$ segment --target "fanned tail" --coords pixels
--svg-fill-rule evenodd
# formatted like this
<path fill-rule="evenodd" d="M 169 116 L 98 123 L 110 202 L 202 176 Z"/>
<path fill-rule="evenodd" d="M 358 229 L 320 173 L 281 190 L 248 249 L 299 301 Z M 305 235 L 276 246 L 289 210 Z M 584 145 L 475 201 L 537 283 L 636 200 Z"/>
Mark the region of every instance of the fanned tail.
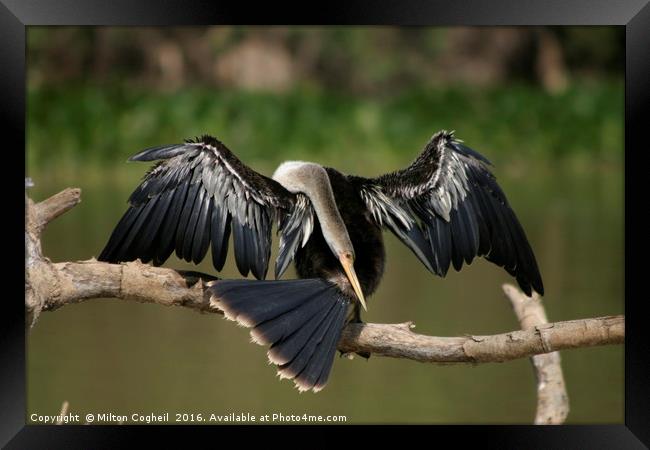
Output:
<path fill-rule="evenodd" d="M 268 359 L 278 367 L 279 377 L 292 379 L 300 392 L 311 390 L 318 392 L 326 385 L 331 369 L 342 330 L 345 324 L 350 300 L 342 294 L 336 286 L 322 279 L 301 279 L 267 281 L 245 280 L 223 280 L 213 281 L 209 289 L 215 306 L 224 312 L 225 317 L 251 329 L 250 333 L 254 342 L 263 345 L 269 345 Z"/>

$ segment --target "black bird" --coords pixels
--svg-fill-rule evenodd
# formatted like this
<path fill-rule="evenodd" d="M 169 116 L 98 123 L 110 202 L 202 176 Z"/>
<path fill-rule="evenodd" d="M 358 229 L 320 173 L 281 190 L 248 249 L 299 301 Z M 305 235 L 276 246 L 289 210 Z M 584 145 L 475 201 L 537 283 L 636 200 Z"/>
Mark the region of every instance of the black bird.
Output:
<path fill-rule="evenodd" d="M 175 251 L 179 258 L 196 263 L 202 261 L 211 245 L 213 266 L 220 272 L 227 257 L 229 236 L 232 230 L 236 265 L 244 277 L 251 273 L 258 280 L 217 280 L 208 287 L 214 305 L 224 312 L 225 317 L 252 329 L 250 334 L 256 343 L 269 346 L 268 359 L 277 366 L 280 377 L 292 379 L 300 391 L 322 389 L 327 382 L 342 329 L 350 321 L 360 321 L 360 307 L 376 289 L 383 273 L 385 256 L 381 230 L 387 228 L 409 247 L 429 271 L 443 278 L 451 265 L 456 271 L 479 255 L 504 268 L 530 297 L 533 289 L 543 296 L 543 286 L 535 257 L 519 222 L 489 168 L 491 162 L 444 130 L 435 134 L 418 157 L 408 168 L 374 178 L 353 176 L 309 162 L 292 161 L 281 164 L 270 179 L 245 166 L 220 140 L 207 136 L 180 144 L 146 149 L 129 159 L 137 161 L 161 160 L 146 175 L 129 199 L 130 206 L 116 227 L 98 260 L 116 262 L 138 259 L 160 266 Z M 265 281 L 271 252 L 272 226 L 275 221 L 280 238 L 279 253 L 275 266 L 275 281 Z M 277 280 L 294 259 L 300 280 Z"/>

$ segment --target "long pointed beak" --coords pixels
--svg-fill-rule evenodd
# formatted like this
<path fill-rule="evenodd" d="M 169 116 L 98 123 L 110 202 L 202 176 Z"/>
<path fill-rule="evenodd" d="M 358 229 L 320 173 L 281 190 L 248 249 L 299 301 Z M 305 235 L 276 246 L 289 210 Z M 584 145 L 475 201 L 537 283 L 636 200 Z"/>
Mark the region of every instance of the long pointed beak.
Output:
<path fill-rule="evenodd" d="M 344 269 L 347 276 L 363 308 L 367 311 L 367 307 L 365 301 L 365 299 L 354 268 L 352 260 L 342 257 L 339 259 L 341 264 Z"/>

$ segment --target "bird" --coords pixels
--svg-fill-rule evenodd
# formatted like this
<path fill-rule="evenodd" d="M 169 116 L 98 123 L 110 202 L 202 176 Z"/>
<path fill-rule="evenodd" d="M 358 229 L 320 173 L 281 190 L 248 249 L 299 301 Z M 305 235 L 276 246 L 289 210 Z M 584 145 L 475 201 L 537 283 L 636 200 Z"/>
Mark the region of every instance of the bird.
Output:
<path fill-rule="evenodd" d="M 229 238 L 232 233 L 235 264 L 243 277 L 252 274 L 254 279 L 218 279 L 207 284 L 211 303 L 228 318 L 250 329 L 251 341 L 268 347 L 267 356 L 281 378 L 291 379 L 300 392 L 322 390 L 328 381 L 343 328 L 349 323 L 361 323 L 361 309 L 367 309 L 366 299 L 376 291 L 384 272 L 386 258 L 383 240 L 383 231 L 391 231 L 431 273 L 444 278 L 451 266 L 458 271 L 479 256 L 505 269 L 529 297 L 535 291 L 542 296 L 545 290 L 533 250 L 520 223 L 492 172 L 490 161 L 455 137 L 455 133 L 442 130 L 433 135 L 409 167 L 372 178 L 352 175 L 313 162 L 287 161 L 280 164 L 270 178 L 248 167 L 217 138 L 206 135 L 175 144 L 148 148 L 131 157 L 130 161 L 155 162 L 128 199 L 129 207 L 115 227 L 98 260 L 115 263 L 138 259 L 159 267 L 173 254 L 187 262 L 200 263 L 211 249 L 212 265 L 220 273 L 227 258 Z M 279 236 L 279 251 L 275 264 L 275 280 L 267 280 L 274 225 Z M 292 261 L 295 266 L 298 279 L 280 279 Z"/>

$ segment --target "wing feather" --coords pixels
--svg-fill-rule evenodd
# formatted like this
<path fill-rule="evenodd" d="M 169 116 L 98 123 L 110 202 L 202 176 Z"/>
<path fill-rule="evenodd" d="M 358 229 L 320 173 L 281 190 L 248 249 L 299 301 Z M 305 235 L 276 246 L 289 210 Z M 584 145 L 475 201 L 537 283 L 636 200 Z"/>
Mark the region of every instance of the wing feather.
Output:
<path fill-rule="evenodd" d="M 138 240 L 137 245 L 134 251 L 138 254 L 142 255 L 142 259 L 148 261 L 152 259 L 155 253 L 155 247 L 153 244 L 156 239 L 166 213 L 171 203 L 172 197 L 172 192 L 169 191 L 162 194 L 158 197 L 157 205 L 152 211 L 148 221 L 145 224 L 142 234 Z"/>
<path fill-rule="evenodd" d="M 192 246 L 192 261 L 197 263 L 203 260 L 207 253 L 210 244 L 211 224 L 210 220 L 213 206 L 213 203 L 208 195 L 204 199 L 202 209 L 197 221 L 194 238 Z"/>
<path fill-rule="evenodd" d="M 244 164 L 221 142 L 209 135 L 198 139 L 179 144 L 149 148 L 133 156 L 130 161 L 160 161 L 151 168 L 129 198 L 129 207 L 113 232 L 99 259 L 111 262 L 127 261 L 139 258 L 146 262 L 153 260 L 154 265 L 163 264 L 175 250 L 178 258 L 197 263 L 205 258 L 209 247 L 212 251 L 212 263 L 218 271 L 222 270 L 227 256 L 229 238 L 232 230 L 236 265 L 243 276 L 251 272 L 258 280 L 266 277 L 271 251 L 271 234 L 273 221 L 278 219 L 281 248 L 290 242 L 280 261 L 276 262 L 276 274 L 280 276 L 295 254 L 294 236 L 304 245 L 313 229 L 313 210 L 310 202 L 304 195 L 291 193 L 275 181 L 254 171 Z"/>
<path fill-rule="evenodd" d="M 279 229 L 280 236 L 279 253 L 276 261 L 275 274 L 276 280 L 283 274 L 294 257 L 297 250 L 306 244 L 313 230 L 314 224 L 314 211 L 310 201 L 306 195 L 300 193 L 296 195 L 296 201 L 293 209 L 291 213 L 281 219 Z"/>
<path fill-rule="evenodd" d="M 186 200 L 183 207 L 177 228 L 176 235 L 176 242 L 175 249 L 177 257 L 185 260 L 189 262 L 190 260 L 189 255 L 185 255 L 185 249 L 184 242 L 186 233 L 190 233 L 189 228 L 190 218 L 195 207 L 198 202 L 196 202 L 201 185 L 197 183 L 192 184 L 190 180 L 190 185 Z M 191 240 L 191 235 L 188 240 Z"/>
<path fill-rule="evenodd" d="M 136 207 L 139 211 L 137 219 L 129 231 L 124 241 L 120 247 L 132 257 L 129 259 L 135 259 L 139 256 L 134 256 L 137 245 L 136 237 L 138 237 L 143 226 L 147 220 L 152 210 L 155 206 L 158 199 L 157 197 L 146 204 Z"/>
<path fill-rule="evenodd" d="M 524 292 L 531 296 L 532 289 L 543 295 L 544 289 L 534 254 L 521 225 L 489 168 L 490 162 L 484 157 L 455 139 L 452 134 L 444 131 L 435 134 L 417 159 L 408 168 L 372 179 L 349 177 L 356 183 L 361 195 L 377 224 L 385 226 L 400 238 L 418 257 L 430 271 L 444 277 L 451 263 L 457 272 L 465 264 L 470 264 L 476 256 L 481 256 L 502 267 L 516 279 Z M 420 234 L 423 238 L 408 238 Z"/>
<path fill-rule="evenodd" d="M 212 253 L 213 265 L 217 271 L 222 271 L 228 252 L 228 242 L 231 232 L 231 219 L 225 207 L 223 207 L 217 203 L 213 203 L 212 224 L 211 234 L 212 244 Z"/>

